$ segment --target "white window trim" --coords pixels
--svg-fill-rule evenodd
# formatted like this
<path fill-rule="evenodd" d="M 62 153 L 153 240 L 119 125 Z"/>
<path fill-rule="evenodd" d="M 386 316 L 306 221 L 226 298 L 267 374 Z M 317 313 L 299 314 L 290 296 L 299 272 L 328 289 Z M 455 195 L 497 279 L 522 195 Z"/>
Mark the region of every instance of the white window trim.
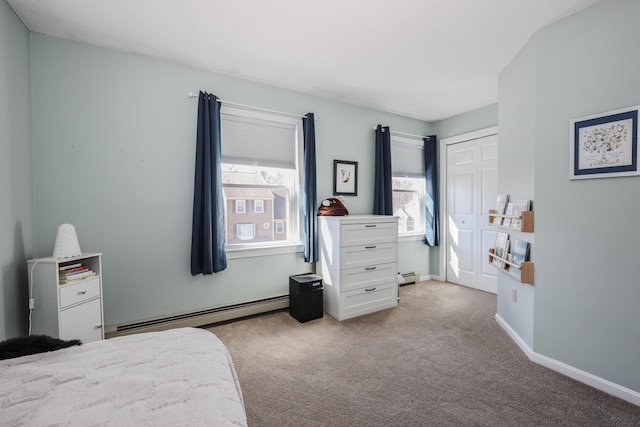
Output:
<path fill-rule="evenodd" d="M 296 253 L 304 252 L 302 222 L 302 210 L 300 204 L 300 192 L 303 179 L 303 148 L 304 138 L 303 133 L 302 118 L 280 115 L 276 113 L 267 113 L 222 105 L 221 113 L 259 119 L 277 121 L 294 124 L 296 137 L 296 156 L 298 176 L 294 187 L 295 193 L 291 195 L 289 203 L 289 220 L 286 225 L 286 233 L 295 240 L 284 242 L 277 241 L 272 242 L 268 245 L 255 246 L 255 243 L 249 245 L 235 244 L 230 247 L 226 246 L 227 259 L 234 259 L 261 256 Z M 299 230 L 295 237 L 294 230 Z"/>
<path fill-rule="evenodd" d="M 264 200 L 260 199 L 256 199 L 255 201 L 254 199 L 254 212 L 257 213 L 264 213 Z M 257 209 L 258 204 L 260 206 L 260 210 Z M 259 202 L 261 203 L 258 203 Z"/>
<path fill-rule="evenodd" d="M 284 243 L 286 244 L 275 245 L 277 244 L 267 247 L 254 248 L 244 247 L 235 247 L 226 249 L 227 259 L 236 259 L 276 255 L 300 253 L 304 252 L 304 246 L 301 244 L 296 244 Z M 240 244 L 235 246 L 241 246 Z"/>
<path fill-rule="evenodd" d="M 416 145 L 424 147 L 424 141 L 421 139 L 398 136 L 392 134 L 391 139 L 391 144 L 393 145 L 395 140 L 399 144 L 403 144 Z M 398 235 L 399 241 L 412 241 L 421 240 L 424 236 L 424 231 L 415 231 L 406 233 L 402 233 L 398 230 Z M 425 221 L 426 221 L 424 209 L 424 197 L 426 197 L 426 188 L 422 195 L 423 199 L 421 201 L 421 212 L 422 218 L 420 218 L 420 222 L 423 228 L 426 227 Z M 393 170 L 392 171 L 392 178 L 407 178 L 406 176 L 394 175 Z"/>
<path fill-rule="evenodd" d="M 239 199 L 234 201 L 234 207 L 235 213 L 243 214 L 246 213 L 246 200 Z M 239 202 L 242 202 L 242 210 L 239 210 Z"/>

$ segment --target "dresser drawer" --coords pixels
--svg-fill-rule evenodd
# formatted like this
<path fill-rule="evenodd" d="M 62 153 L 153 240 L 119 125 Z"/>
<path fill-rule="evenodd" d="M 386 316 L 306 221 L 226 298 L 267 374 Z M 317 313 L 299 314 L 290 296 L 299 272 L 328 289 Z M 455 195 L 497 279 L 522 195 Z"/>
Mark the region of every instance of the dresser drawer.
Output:
<path fill-rule="evenodd" d="M 397 242 L 397 222 L 370 222 L 372 223 L 350 224 L 341 225 L 341 247 L 347 246 L 366 245 L 389 242 Z"/>
<path fill-rule="evenodd" d="M 377 286 L 388 283 L 397 283 L 397 279 L 396 262 L 392 263 L 372 265 L 341 270 L 340 274 L 341 292 L 357 289 Z"/>
<path fill-rule="evenodd" d="M 380 244 L 373 244 L 358 246 L 349 246 L 341 248 L 341 267 L 345 269 L 364 266 L 368 266 L 395 262 L 396 260 L 397 245 L 394 243 L 382 243 Z"/>
<path fill-rule="evenodd" d="M 63 308 L 99 296 L 100 294 L 99 278 L 96 277 L 82 282 L 60 286 L 59 293 L 60 291 L 60 307 Z"/>
<path fill-rule="evenodd" d="M 342 293 L 341 298 L 341 320 L 344 319 L 361 315 L 380 310 L 397 306 L 397 300 L 398 294 L 397 289 L 397 285 L 388 283 L 384 285 L 372 286 L 365 288 Z"/>

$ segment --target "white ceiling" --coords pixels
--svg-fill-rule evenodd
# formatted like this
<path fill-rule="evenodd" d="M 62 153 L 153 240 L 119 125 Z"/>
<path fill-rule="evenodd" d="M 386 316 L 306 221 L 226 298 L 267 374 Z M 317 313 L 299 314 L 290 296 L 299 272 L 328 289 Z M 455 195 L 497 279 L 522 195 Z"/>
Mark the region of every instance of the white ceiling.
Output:
<path fill-rule="evenodd" d="M 210 70 L 357 105 L 430 121 L 442 119 L 497 102 L 497 76 L 536 31 L 600 0 L 226 0 L 6 0 L 31 31 L 99 46 L 175 61 Z M 194 88 L 214 91 L 216 88 Z"/>

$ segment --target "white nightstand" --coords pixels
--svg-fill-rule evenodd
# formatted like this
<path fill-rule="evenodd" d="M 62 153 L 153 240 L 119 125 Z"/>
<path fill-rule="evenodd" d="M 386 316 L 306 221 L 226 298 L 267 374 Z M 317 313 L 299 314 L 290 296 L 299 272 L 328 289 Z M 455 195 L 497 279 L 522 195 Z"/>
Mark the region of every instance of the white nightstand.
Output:
<path fill-rule="evenodd" d="M 36 335 L 47 335 L 65 340 L 78 339 L 84 343 L 104 339 L 103 317 L 101 253 L 88 253 L 68 258 L 43 258 L 28 260 L 29 284 L 32 290 L 33 308 L 31 320 L 31 334 Z M 79 279 L 63 279 L 64 275 L 74 264 L 88 267 L 83 270 L 95 273 Z M 80 274 L 83 268 L 76 267 Z M 61 268 L 63 274 L 61 278 Z"/>

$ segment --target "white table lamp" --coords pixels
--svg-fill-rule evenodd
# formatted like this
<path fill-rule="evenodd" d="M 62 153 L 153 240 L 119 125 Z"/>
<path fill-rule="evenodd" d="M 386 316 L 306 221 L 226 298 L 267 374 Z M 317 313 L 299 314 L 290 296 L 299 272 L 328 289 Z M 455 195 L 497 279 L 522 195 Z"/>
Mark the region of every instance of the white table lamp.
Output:
<path fill-rule="evenodd" d="M 81 252 L 75 228 L 72 224 L 61 224 L 58 228 L 56 239 L 53 252 L 53 258 L 66 258 L 81 255 Z"/>

